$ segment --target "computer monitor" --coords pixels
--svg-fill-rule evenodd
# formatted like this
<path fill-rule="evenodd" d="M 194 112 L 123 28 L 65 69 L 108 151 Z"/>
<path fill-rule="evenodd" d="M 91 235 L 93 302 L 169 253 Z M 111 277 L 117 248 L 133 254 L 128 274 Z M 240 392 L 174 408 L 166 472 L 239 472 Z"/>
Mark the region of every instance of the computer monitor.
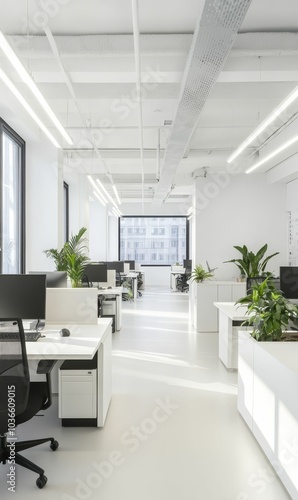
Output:
<path fill-rule="evenodd" d="M 257 276 L 253 277 L 247 277 L 246 280 L 246 290 L 247 294 L 250 294 L 252 290 L 252 286 L 255 285 L 261 284 L 267 277 L 268 276 Z M 271 282 L 278 291 L 280 288 L 280 279 L 276 277 L 270 277 L 270 284 Z"/>
<path fill-rule="evenodd" d="M 135 260 L 125 260 L 124 263 L 128 263 L 130 266 L 130 271 L 135 270 Z"/>
<path fill-rule="evenodd" d="M 292 299 L 298 299 L 298 266 L 281 266 L 280 269 L 280 288 L 283 293 L 285 298 Z"/>
<path fill-rule="evenodd" d="M 192 260 L 190 259 L 184 259 L 183 262 L 183 266 L 186 270 L 191 272 L 192 268 Z"/>
<path fill-rule="evenodd" d="M 85 266 L 84 274 L 87 279 L 89 283 L 96 283 L 107 282 L 107 271 L 108 267 L 107 264 L 99 263 L 90 263 Z"/>
<path fill-rule="evenodd" d="M 44 320 L 46 316 L 46 278 L 45 274 L 27 274 L 23 275 L 9 274 L 0 274 L 0 318 L 20 318 L 23 320 Z"/>
<path fill-rule="evenodd" d="M 65 271 L 40 272 L 34 271 L 30 271 L 29 274 L 41 274 L 46 275 L 46 287 L 49 288 L 67 288 L 67 272 Z"/>
<path fill-rule="evenodd" d="M 124 272 L 124 262 L 122 261 L 109 261 L 111 262 L 107 262 L 108 269 L 112 269 L 116 271 L 116 273 L 119 273 Z"/>

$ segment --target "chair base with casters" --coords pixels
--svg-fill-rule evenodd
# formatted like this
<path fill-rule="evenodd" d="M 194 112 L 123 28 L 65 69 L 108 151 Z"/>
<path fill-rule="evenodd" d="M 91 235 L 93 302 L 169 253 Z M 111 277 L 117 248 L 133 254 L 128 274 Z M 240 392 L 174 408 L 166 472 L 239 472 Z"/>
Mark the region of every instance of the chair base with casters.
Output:
<path fill-rule="evenodd" d="M 44 375 L 46 380 L 34 382 L 30 382 L 29 372 L 24 340 L 24 334 L 21 320 L 18 319 L 14 321 L 5 319 L 1 325 L 3 329 L 7 329 L 6 324 L 10 321 L 9 328 L 19 328 L 19 337 L 22 349 L 21 354 L 20 353 L 19 341 L 0 343 L 2 354 L 0 357 L 0 366 L 1 370 L 0 383 L 1 406 L 0 417 L 0 463 L 5 464 L 14 458 L 14 463 L 35 472 L 39 475 L 36 481 L 37 488 L 42 488 L 47 484 L 47 479 L 42 468 L 19 453 L 46 442 L 50 442 L 50 448 L 54 451 L 58 448 L 59 444 L 53 437 L 49 437 L 23 441 L 12 439 L 15 435 L 15 427 L 32 419 L 39 412 L 51 407 L 52 401 L 51 381 L 50 373 L 56 361 L 46 360 L 39 361 L 36 372 L 39 375 Z M 13 391 L 14 410 L 11 415 L 7 401 L 8 388 Z"/>
<path fill-rule="evenodd" d="M 58 448 L 59 444 L 53 437 L 49 438 L 44 438 L 26 441 L 14 441 L 14 457 L 15 463 L 24 467 L 40 475 L 39 476 L 36 481 L 36 485 L 41 489 L 45 486 L 47 482 L 47 478 L 44 474 L 45 471 L 40 467 L 23 456 L 18 452 L 37 446 L 46 442 L 50 442 L 50 448 L 54 451 Z M 11 453 L 11 447 L 7 444 L 7 435 L 2 435 L 0 438 L 0 463 L 6 464 L 6 461 L 10 459 Z"/>

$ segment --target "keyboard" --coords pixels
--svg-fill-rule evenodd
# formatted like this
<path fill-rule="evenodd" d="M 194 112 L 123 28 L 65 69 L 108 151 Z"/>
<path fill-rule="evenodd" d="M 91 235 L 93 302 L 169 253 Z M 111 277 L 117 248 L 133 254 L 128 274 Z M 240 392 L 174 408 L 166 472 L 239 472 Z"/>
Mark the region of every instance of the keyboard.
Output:
<path fill-rule="evenodd" d="M 1 331 L 0 334 L 0 341 L 4 341 L 8 342 L 19 341 L 19 333 L 17 332 L 5 332 Z M 24 333 L 25 341 L 36 341 L 41 337 L 41 333 L 36 331 L 25 331 Z"/>

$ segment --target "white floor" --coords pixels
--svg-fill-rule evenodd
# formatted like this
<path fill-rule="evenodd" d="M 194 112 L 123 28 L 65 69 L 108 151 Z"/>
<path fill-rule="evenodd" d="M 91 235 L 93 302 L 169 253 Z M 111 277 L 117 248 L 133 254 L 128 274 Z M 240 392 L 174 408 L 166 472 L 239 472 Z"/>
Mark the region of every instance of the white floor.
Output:
<path fill-rule="evenodd" d="M 46 445 L 23 453 L 46 469 L 48 483 L 42 491 L 35 486 L 35 474 L 18 467 L 16 497 L 25 500 L 43 499 L 78 500 L 98 499 L 105 500 L 282 500 L 290 498 L 236 410 L 237 374 L 227 372 L 217 357 L 217 334 L 197 334 L 188 323 L 188 296 L 160 289 L 149 289 L 134 303 L 123 303 L 123 330 L 113 334 L 113 396 L 105 428 L 62 428 L 57 418 L 57 402 L 41 417 L 37 417 L 19 428 L 19 438 L 53 434 L 61 445 L 54 454 Z M 0 499 L 10 498 L 14 494 L 7 491 L 6 478 L 7 467 L 1 464 Z"/>

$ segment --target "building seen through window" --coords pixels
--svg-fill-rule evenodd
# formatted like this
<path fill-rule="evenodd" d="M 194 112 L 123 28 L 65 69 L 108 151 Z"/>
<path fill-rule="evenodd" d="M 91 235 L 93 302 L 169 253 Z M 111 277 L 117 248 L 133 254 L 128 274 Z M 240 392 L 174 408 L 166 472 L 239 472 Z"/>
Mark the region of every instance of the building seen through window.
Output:
<path fill-rule="evenodd" d="M 119 236 L 120 260 L 134 260 L 139 263 L 145 265 L 170 265 L 178 263 L 182 264 L 184 259 L 188 258 L 188 242 L 187 217 L 142 217 L 122 217 L 119 221 Z"/>

